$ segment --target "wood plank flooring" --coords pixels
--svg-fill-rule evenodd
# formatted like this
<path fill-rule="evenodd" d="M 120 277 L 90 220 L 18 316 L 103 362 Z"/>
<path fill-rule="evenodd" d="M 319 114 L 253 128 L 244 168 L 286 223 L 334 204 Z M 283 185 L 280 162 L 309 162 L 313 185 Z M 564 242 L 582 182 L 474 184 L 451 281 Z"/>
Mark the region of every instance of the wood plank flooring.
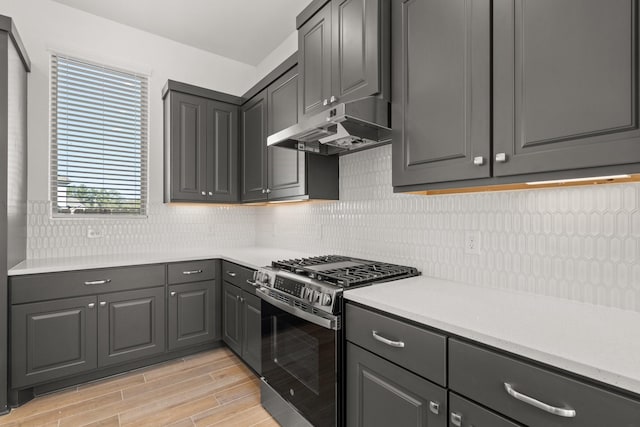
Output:
<path fill-rule="evenodd" d="M 221 348 L 173 361 L 60 391 L 37 398 L 14 410 L 10 414 L 0 417 L 0 427 L 34 426 L 43 427 L 84 426 L 101 427 L 122 426 L 240 426 L 273 427 L 279 425 L 260 405 L 259 383 L 254 373 L 248 368 L 227 348 Z"/>

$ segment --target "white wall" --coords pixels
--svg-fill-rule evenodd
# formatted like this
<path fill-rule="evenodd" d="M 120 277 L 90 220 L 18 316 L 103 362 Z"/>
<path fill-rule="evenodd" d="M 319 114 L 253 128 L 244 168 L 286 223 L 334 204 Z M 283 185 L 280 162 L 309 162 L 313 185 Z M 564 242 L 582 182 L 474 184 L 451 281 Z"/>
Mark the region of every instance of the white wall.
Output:
<path fill-rule="evenodd" d="M 49 68 L 51 49 L 71 55 L 126 69 L 151 73 L 150 83 L 149 196 L 151 202 L 162 201 L 163 126 L 161 91 L 168 78 L 236 95 L 242 95 L 247 88 L 247 83 L 255 79 L 257 68 L 141 31 L 47 0 L 0 0 L 0 13 L 13 18 L 32 62 L 32 71 L 29 77 L 28 117 L 29 123 L 29 171 L 28 196 L 30 200 L 39 201 L 48 200 L 49 148 Z"/>
<path fill-rule="evenodd" d="M 298 38 L 297 31 L 293 31 L 282 43 L 258 64 L 256 68 L 256 77 L 247 86 L 247 90 L 279 65 L 291 55 L 298 50 Z"/>

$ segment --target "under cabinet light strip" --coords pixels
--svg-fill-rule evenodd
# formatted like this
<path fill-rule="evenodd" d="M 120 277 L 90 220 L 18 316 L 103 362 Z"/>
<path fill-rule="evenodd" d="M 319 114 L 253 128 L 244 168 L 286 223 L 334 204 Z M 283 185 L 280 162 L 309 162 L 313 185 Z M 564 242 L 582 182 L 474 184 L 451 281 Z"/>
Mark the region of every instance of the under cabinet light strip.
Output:
<path fill-rule="evenodd" d="M 589 177 L 583 178 L 561 179 L 540 181 L 526 182 L 526 185 L 534 186 L 537 185 L 560 184 L 567 183 L 583 182 L 594 181 L 607 181 L 621 179 L 626 179 L 630 178 L 630 175 L 612 175 L 608 176 Z"/>

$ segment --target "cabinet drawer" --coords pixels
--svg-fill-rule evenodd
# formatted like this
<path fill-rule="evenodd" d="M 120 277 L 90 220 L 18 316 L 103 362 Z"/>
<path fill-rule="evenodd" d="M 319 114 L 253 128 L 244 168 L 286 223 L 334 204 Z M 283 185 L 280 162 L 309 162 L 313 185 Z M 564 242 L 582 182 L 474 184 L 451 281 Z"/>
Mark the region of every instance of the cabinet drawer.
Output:
<path fill-rule="evenodd" d="M 347 340 L 359 345 L 373 352 L 440 385 L 446 386 L 446 340 L 444 336 L 352 305 L 347 303 L 345 323 Z"/>
<path fill-rule="evenodd" d="M 521 427 L 521 425 L 513 422 L 468 400 L 451 392 L 449 394 L 449 427 Z"/>
<path fill-rule="evenodd" d="M 453 390 L 513 419 L 529 426 L 578 426 L 585 427 L 618 426 L 640 426 L 640 402 L 606 390 L 495 352 L 453 339 L 449 343 L 449 387 Z M 548 406 L 546 410 L 538 408 L 531 399 L 528 404 L 526 396 Z M 550 413 L 554 407 L 563 410 L 564 416 Z"/>
<path fill-rule="evenodd" d="M 222 274 L 223 280 L 235 285 L 255 295 L 255 288 L 247 282 L 253 280 L 253 274 L 255 270 L 229 262 L 223 260 Z"/>
<path fill-rule="evenodd" d="M 25 276 L 12 277 L 10 283 L 11 303 L 16 304 L 95 294 L 117 291 L 128 290 L 165 285 L 165 271 L 164 264 L 151 265 L 71 271 L 67 272 L 40 274 Z"/>
<path fill-rule="evenodd" d="M 195 282 L 215 279 L 215 272 L 216 260 L 200 260 L 198 261 L 193 261 L 174 263 L 168 264 L 168 284 L 174 284 Z"/>

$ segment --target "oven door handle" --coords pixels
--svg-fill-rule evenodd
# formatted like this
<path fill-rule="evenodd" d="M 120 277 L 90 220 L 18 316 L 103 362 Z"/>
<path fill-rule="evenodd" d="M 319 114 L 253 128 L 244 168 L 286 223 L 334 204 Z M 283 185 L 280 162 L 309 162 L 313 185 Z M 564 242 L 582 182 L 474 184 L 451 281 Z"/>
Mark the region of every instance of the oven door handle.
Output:
<path fill-rule="evenodd" d="M 327 317 L 321 317 L 307 312 L 296 307 L 291 306 L 288 304 L 274 298 L 267 294 L 268 290 L 263 290 L 266 288 L 256 288 L 256 295 L 266 302 L 290 314 L 327 329 L 336 330 L 340 330 L 340 324 L 338 316 L 327 315 Z"/>

